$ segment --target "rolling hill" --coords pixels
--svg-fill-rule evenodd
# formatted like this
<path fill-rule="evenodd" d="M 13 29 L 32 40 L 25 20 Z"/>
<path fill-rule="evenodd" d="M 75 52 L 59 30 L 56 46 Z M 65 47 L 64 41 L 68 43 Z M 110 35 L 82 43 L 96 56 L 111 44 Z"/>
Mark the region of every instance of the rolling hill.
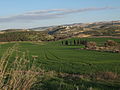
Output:
<path fill-rule="evenodd" d="M 112 36 L 110 37 L 115 37 L 120 38 L 120 22 L 119 20 L 117 21 L 100 22 L 88 23 L 81 23 L 69 24 L 57 26 L 42 27 L 27 29 L 14 29 L 2 30 L 0 33 L 0 41 L 4 41 L 4 38 L 12 38 L 20 36 L 18 39 L 5 40 L 8 41 L 15 41 L 19 40 L 26 41 L 30 40 L 31 41 L 41 41 L 39 40 L 46 41 L 53 41 L 67 38 L 76 37 L 81 37 L 79 38 L 86 37 L 97 37 L 101 36 L 104 37 L 108 36 L 108 37 Z M 24 39 L 20 39 L 23 37 L 24 37 Z"/>

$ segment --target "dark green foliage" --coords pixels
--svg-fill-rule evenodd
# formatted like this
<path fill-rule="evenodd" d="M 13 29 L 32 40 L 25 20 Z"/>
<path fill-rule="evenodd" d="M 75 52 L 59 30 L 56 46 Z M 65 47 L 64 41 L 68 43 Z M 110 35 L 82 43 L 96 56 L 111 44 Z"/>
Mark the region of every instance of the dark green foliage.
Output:
<path fill-rule="evenodd" d="M 71 45 L 69 46 L 75 45 L 73 46 L 85 45 L 87 44 L 87 40 L 83 40 L 77 39 L 79 40 L 74 39 L 76 40 L 71 40 L 67 41 L 66 39 L 65 44 L 66 45 Z M 64 42 L 65 41 L 62 41 L 62 46 Z"/>
<path fill-rule="evenodd" d="M 74 40 L 74 45 L 76 45 L 76 40 Z"/>
<path fill-rule="evenodd" d="M 85 45 L 86 46 L 88 41 L 86 40 L 80 40 L 80 44 Z"/>
<path fill-rule="evenodd" d="M 72 41 L 70 41 L 70 45 L 72 45 Z"/>
<path fill-rule="evenodd" d="M 62 40 L 62 45 L 64 45 L 64 42 Z"/>
<path fill-rule="evenodd" d="M 44 41 L 53 40 L 47 36 L 49 36 L 49 35 L 45 33 L 38 31 L 22 31 L 18 32 L 7 32 L 3 34 L 0 34 L 0 42 L 4 42 L 17 41 L 40 41 L 38 40 Z"/>
<path fill-rule="evenodd" d="M 66 39 L 65 44 L 66 45 L 68 45 L 68 41 Z"/>
<path fill-rule="evenodd" d="M 77 45 L 80 45 L 80 42 L 78 38 L 77 43 Z"/>
<path fill-rule="evenodd" d="M 78 39 L 78 40 L 71 41 L 73 40 L 67 41 L 68 40 L 60 42 L 62 43 L 63 46 L 65 42 L 65 46 L 66 45 L 72 46 L 72 45 L 76 46 L 82 44 L 86 43 L 84 42 L 86 41 L 82 41 Z M 82 42 L 84 43 L 79 43 Z"/>

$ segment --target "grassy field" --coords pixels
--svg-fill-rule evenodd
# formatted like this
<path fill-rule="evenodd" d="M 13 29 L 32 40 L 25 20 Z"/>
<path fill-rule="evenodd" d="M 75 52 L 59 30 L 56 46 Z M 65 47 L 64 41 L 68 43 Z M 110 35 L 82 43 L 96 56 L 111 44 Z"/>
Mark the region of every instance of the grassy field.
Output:
<path fill-rule="evenodd" d="M 46 42 L 42 43 L 30 42 L 17 42 L 18 44 L 17 46 L 20 51 L 23 52 L 27 52 L 30 58 L 31 62 L 32 62 L 33 59 L 36 59 L 35 66 L 40 67 L 48 71 L 53 71 L 65 73 L 81 75 L 91 75 L 95 73 L 102 72 L 111 72 L 115 73 L 120 74 L 120 53 L 101 52 L 96 51 L 84 50 L 79 49 L 84 46 L 67 46 L 61 45 L 61 41 L 57 41 L 55 42 Z M 101 45 L 102 44 L 107 40 L 114 40 L 118 42 L 120 42 L 120 39 L 101 38 L 100 38 L 83 38 L 82 40 L 94 41 Z M 0 56 L 2 56 L 2 55 L 7 49 L 15 44 L 15 42 L 13 43 L 1 44 L 0 47 Z M 14 57 L 14 56 L 15 55 L 11 56 L 11 63 Z M 120 81 L 119 84 L 116 86 L 118 90 L 118 88 L 120 84 Z M 93 84 L 91 85 L 96 84 L 93 82 L 89 82 Z M 73 39 L 69 39 L 71 42 L 71 40 L 73 41 L 74 39 L 73 37 Z M 99 86 L 101 84 L 98 84 L 98 88 Z M 112 85 L 114 86 L 113 83 Z M 115 89 L 110 89 L 113 90 Z M 76 82 L 78 82 L 77 80 Z M 85 81 L 84 83 L 86 83 Z M 11 65 L 12 67 L 12 64 Z M 103 85 L 104 87 L 104 84 Z"/>
<path fill-rule="evenodd" d="M 29 51 L 31 57 L 33 55 L 38 56 L 36 65 L 41 66 L 46 69 L 49 70 L 53 70 L 61 72 L 72 73 L 80 73 L 78 74 L 91 73 L 101 71 L 110 71 L 118 73 L 120 73 L 120 67 L 119 69 L 120 63 L 120 54 L 118 53 L 99 52 L 95 51 L 81 50 L 78 49 L 83 46 L 63 46 L 61 45 L 61 41 L 57 41 L 59 42 L 54 42 L 46 43 L 42 45 L 29 43 L 20 43 L 20 47 L 21 51 Z M 101 43 L 107 40 L 102 38 L 100 39 L 87 39 L 90 41 L 95 41 Z M 120 42 L 120 40 L 115 40 L 119 42 Z"/>
<path fill-rule="evenodd" d="M 19 50 L 25 52 L 25 51 L 28 52 L 31 58 L 35 56 L 37 56 L 37 60 L 36 65 L 42 67 L 47 70 L 54 70 L 59 72 L 74 73 L 84 74 L 85 73 L 91 73 L 101 71 L 110 71 L 118 73 L 120 73 L 120 67 L 119 69 L 120 63 L 120 55 L 119 53 L 115 53 L 101 52 L 96 51 L 80 50 L 79 48 L 83 47 L 81 46 L 63 46 L 61 45 L 61 41 L 56 41 L 58 42 L 41 43 L 43 44 L 36 43 L 24 42 L 19 42 Z M 15 44 L 13 43 L 9 43 L 5 44 L 2 44 L 0 50 L 0 55 L 2 55 L 7 48 Z M 99 38 L 93 39 L 89 38 L 88 41 L 97 41 L 95 42 L 102 43 L 104 42 L 108 39 L 106 38 Z M 118 39 L 113 39 L 116 40 L 118 42 L 120 42 L 120 40 Z M 69 40 L 73 40 L 75 39 L 71 39 Z"/>

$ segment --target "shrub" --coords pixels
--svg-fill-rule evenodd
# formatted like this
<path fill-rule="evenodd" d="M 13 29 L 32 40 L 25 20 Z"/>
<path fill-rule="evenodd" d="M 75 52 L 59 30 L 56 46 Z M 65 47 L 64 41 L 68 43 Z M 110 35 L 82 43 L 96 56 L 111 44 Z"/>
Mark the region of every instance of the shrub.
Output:
<path fill-rule="evenodd" d="M 110 80 L 118 79 L 118 75 L 116 73 L 110 72 L 99 72 L 98 74 L 97 72 L 96 78 L 99 79 L 104 79 L 107 80 L 105 79 Z"/>
<path fill-rule="evenodd" d="M 32 84 L 36 82 L 37 78 L 38 75 L 42 75 L 39 73 L 43 73 L 44 72 L 40 69 L 36 69 L 35 66 L 30 64 L 30 60 L 27 58 L 28 54 L 27 56 L 25 52 L 18 51 L 17 48 L 18 47 L 16 43 L 13 47 L 8 49 L 5 53 L 0 60 L 0 90 L 30 90 L 30 89 L 32 85 Z M 12 63 L 11 61 L 11 64 L 9 63 L 12 55 L 14 54 L 12 53 L 19 53 L 17 52 L 21 52 L 22 55 L 18 56 L 17 54 L 15 57 L 15 61 L 14 59 Z M 12 64 L 12 66 L 10 65 Z"/>
<path fill-rule="evenodd" d="M 86 48 L 91 49 L 96 49 L 96 44 L 97 46 L 96 42 L 94 42 L 90 41 L 92 42 L 87 42 Z"/>
<path fill-rule="evenodd" d="M 110 46 L 116 46 L 117 44 L 118 43 L 113 40 L 107 40 L 105 43 L 105 47 Z"/>

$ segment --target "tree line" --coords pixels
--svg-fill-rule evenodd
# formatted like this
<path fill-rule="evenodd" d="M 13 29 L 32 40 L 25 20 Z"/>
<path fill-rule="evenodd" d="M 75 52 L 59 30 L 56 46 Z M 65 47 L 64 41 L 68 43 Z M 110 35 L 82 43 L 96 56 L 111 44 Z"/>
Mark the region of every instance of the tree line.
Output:
<path fill-rule="evenodd" d="M 19 32 L 7 32 L 3 34 L 0 34 L 0 42 L 4 42 L 17 41 L 46 41 L 51 40 L 50 34 L 49 36 L 47 33 L 46 33 L 38 31 L 23 31 Z"/>
<path fill-rule="evenodd" d="M 62 41 L 62 45 L 67 45 L 68 46 L 73 45 L 71 46 L 75 45 L 74 46 L 80 45 L 84 45 L 85 47 L 81 49 L 93 50 L 100 51 L 109 52 L 116 53 L 120 53 L 120 43 L 117 42 L 113 40 L 108 40 L 103 43 L 103 45 L 97 45 L 97 43 L 93 41 L 81 40 L 77 39 L 79 40 L 75 40 L 71 41 L 69 40 Z"/>
<path fill-rule="evenodd" d="M 85 45 L 86 46 L 88 41 L 87 40 L 83 40 L 77 39 L 79 40 L 66 40 L 61 42 L 63 46 L 64 45 L 71 45 L 69 46 L 73 45 L 77 45 L 75 46 L 80 45 Z"/>

